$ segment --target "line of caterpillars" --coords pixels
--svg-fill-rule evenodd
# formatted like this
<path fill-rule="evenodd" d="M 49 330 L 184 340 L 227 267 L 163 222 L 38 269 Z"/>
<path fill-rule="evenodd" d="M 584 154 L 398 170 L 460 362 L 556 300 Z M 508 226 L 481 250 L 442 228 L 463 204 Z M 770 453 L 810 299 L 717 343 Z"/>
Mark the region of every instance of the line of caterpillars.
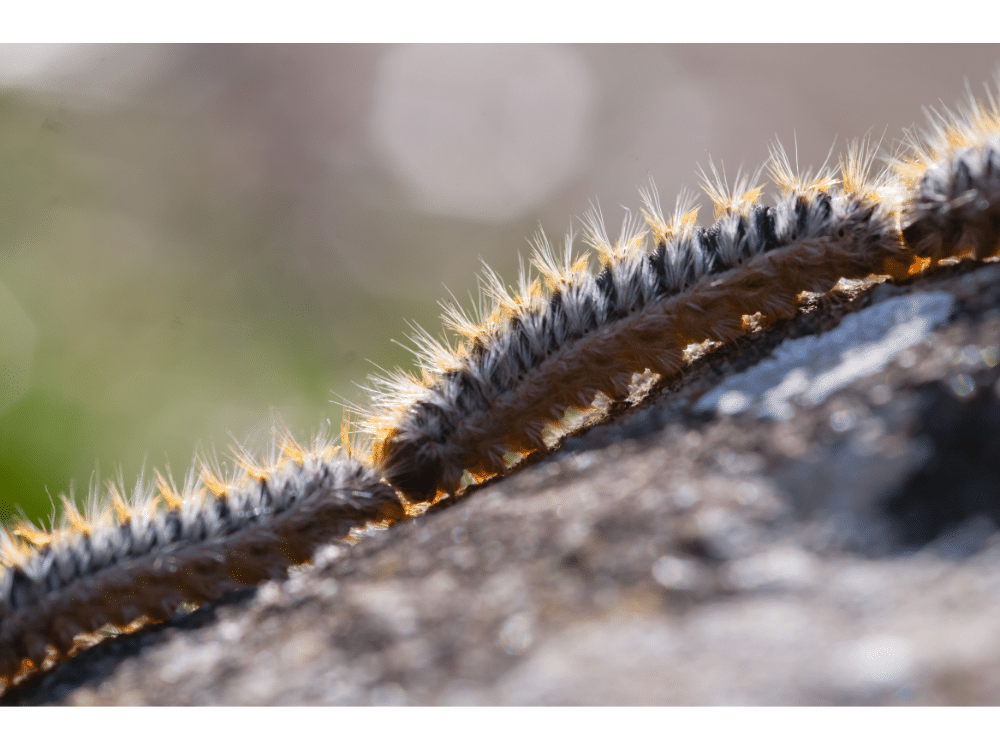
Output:
<path fill-rule="evenodd" d="M 1000 255 L 1000 111 L 991 95 L 985 104 L 973 101 L 962 114 L 935 117 L 926 136 L 910 136 L 908 153 L 872 177 L 873 149 L 856 143 L 841 162 L 839 179 L 829 171 L 799 177 L 780 148 L 773 151 L 770 172 L 783 194 L 773 207 L 759 204 L 760 187 L 739 176 L 732 191 L 716 173 L 705 188 L 715 204 L 716 222 L 700 229 L 690 199 L 681 196 L 671 220 L 665 220 L 654 188 L 643 194 L 645 229 L 628 217 L 617 242 L 610 242 L 598 211 L 586 217 L 586 241 L 599 254 L 601 269 L 592 275 L 586 255 L 575 256 L 570 235 L 559 258 L 542 234 L 536 237 L 532 261 L 542 278 L 524 273 L 514 294 L 487 268 L 483 290 L 491 305 L 470 315 L 455 305 L 445 305 L 444 323 L 459 336 L 456 344 L 439 341 L 417 329 L 419 375 L 400 373 L 373 379 L 371 409 L 359 410 L 362 440 L 353 445 L 342 435 L 347 455 L 321 437 L 306 448 L 283 433 L 265 464 L 237 450 L 237 472 L 227 479 L 217 468 L 190 472 L 181 491 L 157 473 L 155 490 L 140 479 L 130 497 L 113 483 L 106 498 L 93 492 L 85 515 L 67 498 L 62 527 L 47 532 L 24 521 L 0 535 L 0 687 L 90 644 L 100 629 L 124 629 L 167 617 L 183 605 L 207 602 L 237 588 L 282 575 L 288 566 L 309 560 L 318 546 L 373 526 L 386 527 L 473 482 L 506 472 L 513 454 L 523 456 L 545 450 L 544 432 L 564 419 L 567 409 L 587 409 L 601 393 L 615 401 L 627 398 L 633 376 L 648 371 L 663 378 L 685 368 L 690 344 L 731 341 L 747 332 L 747 315 L 770 321 L 795 315 L 801 292 L 828 292 L 842 277 L 903 279 L 959 253 L 983 259 Z"/>

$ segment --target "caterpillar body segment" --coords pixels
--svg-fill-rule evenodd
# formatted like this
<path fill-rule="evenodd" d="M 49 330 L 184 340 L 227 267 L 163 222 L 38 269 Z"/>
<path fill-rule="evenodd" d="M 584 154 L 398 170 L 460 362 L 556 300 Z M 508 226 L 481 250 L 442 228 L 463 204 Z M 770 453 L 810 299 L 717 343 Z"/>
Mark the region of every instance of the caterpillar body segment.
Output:
<path fill-rule="evenodd" d="M 929 165 L 907 207 L 903 235 L 907 243 L 918 255 L 937 260 L 970 251 L 978 260 L 996 256 L 1000 251 L 1000 134 L 987 139 L 982 145 L 957 150 L 942 162 Z"/>
<path fill-rule="evenodd" d="M 902 206 L 902 233 L 908 245 L 917 255 L 929 258 L 933 262 L 955 255 L 971 253 L 979 260 L 1000 255 L 1000 108 L 992 92 L 988 91 L 985 101 L 975 99 L 970 92 L 967 103 L 954 112 L 929 112 L 930 126 L 925 131 L 908 134 L 908 151 L 892 165 L 908 195 Z"/>

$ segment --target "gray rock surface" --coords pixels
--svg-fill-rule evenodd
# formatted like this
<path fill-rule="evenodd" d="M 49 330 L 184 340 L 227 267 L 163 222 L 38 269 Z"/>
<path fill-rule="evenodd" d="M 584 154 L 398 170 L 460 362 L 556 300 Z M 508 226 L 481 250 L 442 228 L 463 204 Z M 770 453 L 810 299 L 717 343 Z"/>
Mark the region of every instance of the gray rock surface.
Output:
<path fill-rule="evenodd" d="M 903 287 L 849 288 L 811 302 L 797 318 L 710 353 L 639 406 L 563 442 L 552 456 L 414 520 L 349 545 L 330 546 L 283 582 L 273 582 L 158 626 L 108 641 L 7 692 L 4 703 L 131 704 L 992 704 L 1000 702 L 1000 451 L 1000 264 L 961 262 Z M 788 341 L 824 354 L 803 360 L 782 353 Z M 765 365 L 771 378 L 735 375 Z"/>

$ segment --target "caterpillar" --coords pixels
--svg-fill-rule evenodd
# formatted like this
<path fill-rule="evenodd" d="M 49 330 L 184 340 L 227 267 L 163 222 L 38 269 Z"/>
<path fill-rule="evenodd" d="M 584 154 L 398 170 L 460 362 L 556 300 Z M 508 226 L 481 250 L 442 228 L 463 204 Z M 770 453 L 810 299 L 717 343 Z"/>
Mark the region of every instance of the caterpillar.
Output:
<path fill-rule="evenodd" d="M 82 515 L 69 498 L 64 498 L 66 527 L 48 533 L 23 522 L 9 534 L 0 529 L 0 553 L 6 569 L 0 570 L 0 677 L 9 679 L 26 665 L 41 665 L 50 654 L 70 651 L 77 636 L 107 626 L 125 627 L 139 618 L 163 620 L 182 603 L 200 603 L 281 573 L 287 566 L 309 560 L 317 547 L 366 524 L 387 524 L 403 518 L 404 510 L 396 495 L 371 468 L 352 458 L 337 459 L 338 448 L 319 436 L 308 449 L 286 436 L 280 444 L 280 458 L 273 455 L 267 464 L 259 464 L 245 454 L 238 456 L 238 473 L 226 479 L 204 466 L 199 476 L 190 471 L 181 490 L 158 473 L 155 493 L 140 479 L 129 497 L 113 482 L 104 505 L 92 494 L 87 516 Z"/>
<path fill-rule="evenodd" d="M 683 194 L 670 221 L 665 219 L 654 187 L 643 193 L 646 230 L 627 217 L 617 242 L 610 241 L 597 210 L 586 216 L 586 239 L 603 263 L 595 276 L 589 274 L 586 256 L 572 257 L 572 236 L 568 237 L 560 261 L 542 232 L 536 236 L 532 261 L 550 291 L 524 273 L 513 296 L 487 267 L 483 291 L 495 305 L 477 320 L 453 305 L 445 307 L 444 323 L 462 338 L 454 347 L 419 332 L 414 339 L 423 366 L 419 378 L 402 373 L 375 381 L 373 410 L 362 414 L 362 429 L 371 439 L 371 459 L 392 485 L 412 501 L 423 502 L 458 491 L 466 471 L 477 481 L 504 471 L 508 453 L 528 454 L 544 449 L 544 430 L 561 419 L 568 408 L 588 408 L 599 391 L 613 400 L 625 399 L 633 375 L 647 371 L 664 378 L 684 368 L 686 347 L 706 341 L 730 342 L 745 332 L 744 317 L 759 314 L 772 321 L 793 315 L 801 292 L 828 292 L 840 279 L 882 274 L 897 277 L 909 273 L 913 254 L 899 238 L 890 172 L 871 176 L 873 151 L 865 142 L 856 142 L 841 161 L 839 180 L 829 171 L 797 176 L 780 146 L 771 151 L 770 175 L 783 194 L 773 207 L 757 203 L 761 190 L 749 176 L 738 176 L 732 191 L 713 167 L 714 180 L 704 179 L 717 219 L 709 227 L 695 227 L 697 211 Z"/>
<path fill-rule="evenodd" d="M 282 573 L 290 565 L 307 561 L 318 546 L 370 526 L 387 527 L 472 483 L 507 472 L 512 458 L 545 452 L 545 431 L 561 422 L 569 409 L 588 409 L 600 393 L 615 402 L 628 398 L 634 377 L 648 372 L 663 379 L 685 370 L 691 345 L 736 340 L 757 324 L 794 316 L 802 293 L 826 293 L 843 278 L 906 279 L 955 254 L 971 254 L 982 261 L 1000 254 L 1000 110 L 992 95 L 985 104 L 973 100 L 957 114 L 934 115 L 928 134 L 910 134 L 906 152 L 874 173 L 875 149 L 865 140 L 851 144 L 838 169 L 799 174 L 781 147 L 773 148 L 769 171 L 782 193 L 772 206 L 760 202 L 759 174 L 738 174 L 732 188 L 713 166 L 702 178 L 715 208 L 715 222 L 699 228 L 693 198 L 682 193 L 668 221 L 654 186 L 644 191 L 641 214 L 627 214 L 617 241 L 610 240 L 599 208 L 585 216 L 585 240 L 601 264 L 592 274 L 587 251 L 575 255 L 572 230 L 558 254 L 541 231 L 532 242 L 535 275 L 524 269 L 513 292 L 487 267 L 481 288 L 486 302 L 470 313 L 449 302 L 442 317 L 458 341 L 437 340 L 418 327 L 414 335 L 420 374 L 394 373 L 372 378 L 372 405 L 347 416 L 340 446 L 321 436 L 305 447 L 282 432 L 264 461 L 238 449 L 236 472 L 228 475 L 206 461 L 188 473 L 181 489 L 158 473 L 152 487 L 140 479 L 127 497 L 120 481 L 102 494 L 92 491 L 83 514 L 65 497 L 62 523 L 45 530 L 25 521 L 0 532 L 0 689 L 81 646 L 81 638 L 106 626 L 127 628 Z M 356 424 L 361 439 L 348 437 Z"/>
<path fill-rule="evenodd" d="M 727 343 L 745 333 L 747 315 L 774 320 L 794 315 L 801 292 L 827 293 L 840 279 L 882 275 L 898 280 L 924 270 L 943 259 L 967 250 L 980 260 L 996 255 L 1000 241 L 1000 109 L 989 91 L 985 105 L 972 97 L 963 112 L 932 114 L 928 133 L 909 133 L 909 149 L 880 172 L 872 175 L 874 151 L 866 141 L 854 142 L 840 161 L 839 177 L 823 167 L 815 174 L 796 175 L 783 148 L 773 147 L 768 172 L 783 194 L 774 206 L 761 205 L 756 177 L 738 175 L 732 191 L 712 166 L 712 179 L 702 172 L 704 189 L 714 204 L 716 221 L 708 227 L 696 227 L 697 209 L 683 193 L 669 222 L 664 218 L 655 188 L 642 192 L 645 230 L 627 216 L 617 242 L 611 243 L 598 210 L 585 216 L 587 244 L 599 254 L 600 270 L 591 276 L 586 255 L 573 257 L 571 233 L 558 260 L 543 232 L 534 237 L 532 261 L 549 292 L 523 272 L 513 295 L 487 266 L 480 294 L 494 301 L 491 308 L 469 316 L 456 305 L 445 305 L 444 324 L 460 338 L 455 346 L 418 331 L 413 340 L 422 367 L 418 377 L 401 372 L 373 379 L 373 409 L 360 411 L 360 428 L 370 441 L 370 459 L 405 497 L 420 503 L 457 492 L 468 474 L 474 482 L 506 471 L 509 453 L 527 455 L 545 449 L 544 432 L 572 408 L 587 408 L 599 392 L 615 401 L 625 399 L 633 375 L 648 371 L 663 378 L 684 368 L 686 347 L 708 341 Z"/>

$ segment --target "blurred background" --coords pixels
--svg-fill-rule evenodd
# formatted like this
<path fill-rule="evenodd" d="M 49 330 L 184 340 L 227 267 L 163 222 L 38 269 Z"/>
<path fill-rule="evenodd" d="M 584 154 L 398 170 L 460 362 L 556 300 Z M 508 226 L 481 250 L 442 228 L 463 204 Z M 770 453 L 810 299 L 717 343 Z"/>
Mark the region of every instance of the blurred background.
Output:
<path fill-rule="evenodd" d="M 195 447 L 216 448 L 222 460 L 234 439 L 261 449 L 277 419 L 303 440 L 324 426 L 337 432 L 342 409 L 330 400 L 366 403 L 361 385 L 376 367 L 409 367 L 413 357 L 399 345 L 410 319 L 439 332 L 437 301 L 452 291 L 465 303 L 483 259 L 511 281 L 539 221 L 554 240 L 595 200 L 615 235 L 626 207 L 639 208 L 638 188 L 654 177 L 666 209 L 683 186 L 697 187 L 696 165 L 723 162 L 729 173 L 761 165 L 774 138 L 798 147 L 800 166 L 820 166 L 836 138 L 835 157 L 849 139 L 871 133 L 888 148 L 912 125 L 923 123 L 922 105 L 951 105 L 964 96 L 965 79 L 979 95 L 1000 63 L 1000 47 L 990 46 L 189 46 L 0 45 L 0 519 L 22 510 L 35 520 L 51 514 L 51 497 L 123 474 L 129 487 L 143 466 L 170 467 L 178 478 L 188 469 Z M 711 221 L 711 203 L 703 199 L 702 224 Z"/>

